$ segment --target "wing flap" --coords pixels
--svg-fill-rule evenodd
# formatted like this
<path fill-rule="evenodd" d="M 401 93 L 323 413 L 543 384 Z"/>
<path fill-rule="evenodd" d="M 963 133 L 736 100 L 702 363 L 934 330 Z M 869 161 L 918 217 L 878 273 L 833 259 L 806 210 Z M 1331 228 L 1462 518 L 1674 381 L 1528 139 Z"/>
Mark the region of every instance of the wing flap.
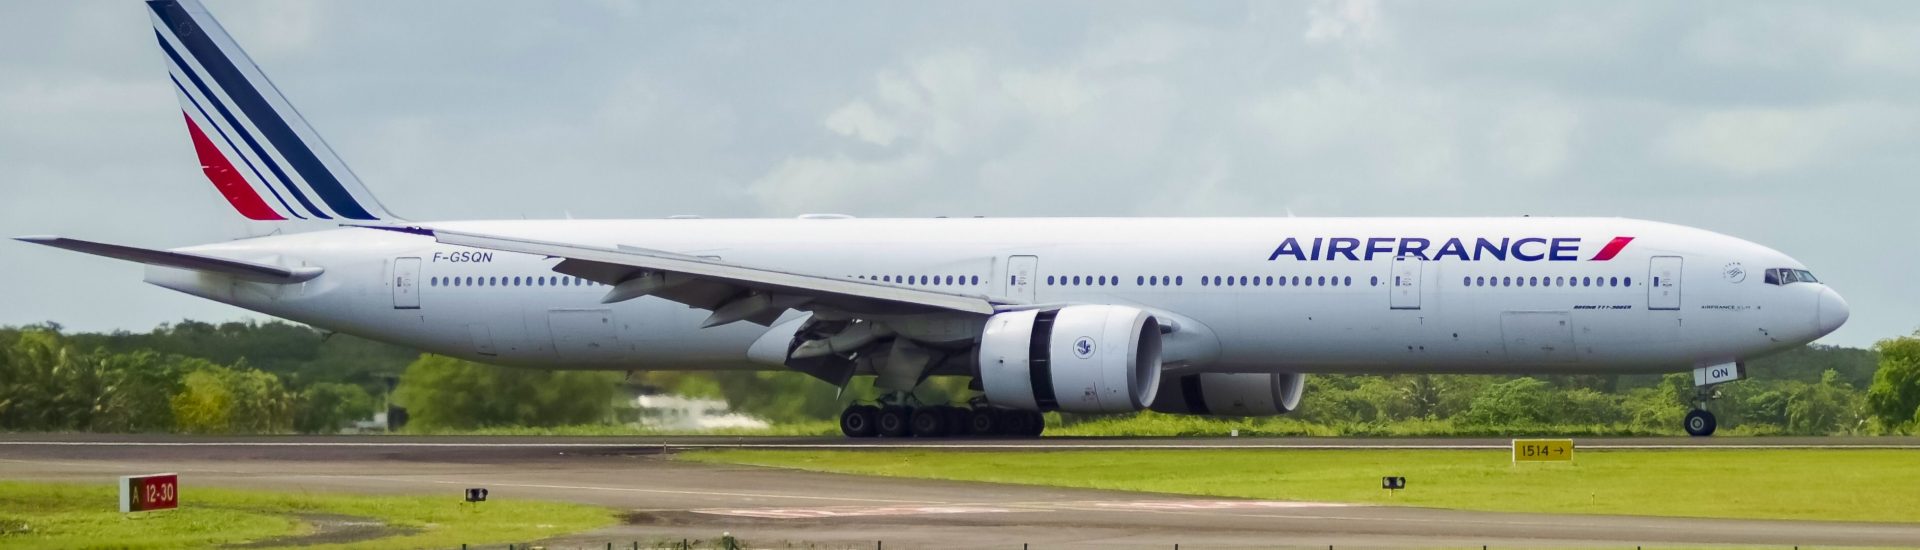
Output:
<path fill-rule="evenodd" d="M 51 236 L 16 237 L 20 241 L 144 264 L 222 274 L 249 281 L 272 284 L 295 284 L 310 280 L 325 272 L 321 267 L 303 267 L 291 268 L 184 252 L 148 249 Z"/>
<path fill-rule="evenodd" d="M 947 311 L 992 315 L 996 305 L 985 297 L 894 286 L 867 281 L 802 274 L 746 266 L 692 256 L 628 246 L 608 248 L 437 229 L 432 231 L 436 239 L 444 244 L 564 258 L 555 271 L 618 287 L 634 278 L 656 273 L 684 276 L 692 280 L 629 296 L 652 295 L 704 309 L 718 309 L 740 300 L 761 296 L 777 304 L 803 298 L 808 307 L 826 307 L 842 311 L 871 314 L 917 313 Z M 756 322 L 768 316 L 762 311 L 745 319 Z M 620 297 L 610 292 L 609 299 Z"/>

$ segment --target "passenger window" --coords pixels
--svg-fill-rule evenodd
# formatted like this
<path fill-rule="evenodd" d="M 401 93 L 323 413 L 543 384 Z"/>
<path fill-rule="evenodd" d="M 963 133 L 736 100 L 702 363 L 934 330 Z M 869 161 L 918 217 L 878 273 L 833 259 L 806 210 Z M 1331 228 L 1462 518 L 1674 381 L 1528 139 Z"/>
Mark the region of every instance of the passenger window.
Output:
<path fill-rule="evenodd" d="M 1370 286 L 1378 286 L 1379 282 L 1379 278 L 1376 276 L 1372 276 L 1370 279 Z"/>
<path fill-rule="evenodd" d="M 1623 279 L 1623 286 L 1632 287 L 1632 281 L 1631 277 L 1627 277 Z"/>
<path fill-rule="evenodd" d="M 1619 282 L 1618 277 L 1614 277 L 1609 279 L 1609 286 L 1617 287 Z"/>

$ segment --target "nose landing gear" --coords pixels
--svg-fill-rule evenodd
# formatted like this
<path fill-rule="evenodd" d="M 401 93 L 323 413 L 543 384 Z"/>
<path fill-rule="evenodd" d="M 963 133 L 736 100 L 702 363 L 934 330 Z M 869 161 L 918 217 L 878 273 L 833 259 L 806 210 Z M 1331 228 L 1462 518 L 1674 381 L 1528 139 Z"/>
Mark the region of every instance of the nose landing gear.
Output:
<path fill-rule="evenodd" d="M 1692 436 L 1709 436 L 1713 434 L 1717 426 L 1717 420 L 1713 414 L 1703 408 L 1698 408 L 1688 413 L 1685 418 L 1684 426 L 1688 434 Z"/>
<path fill-rule="evenodd" d="M 1709 403 L 1720 396 L 1717 387 L 1721 384 L 1736 381 L 1744 377 L 1744 365 L 1739 363 L 1729 363 L 1692 369 L 1695 382 L 1694 409 L 1686 415 L 1683 426 L 1689 435 L 1698 437 L 1711 436 L 1717 428 L 1717 419 L 1707 408 Z"/>

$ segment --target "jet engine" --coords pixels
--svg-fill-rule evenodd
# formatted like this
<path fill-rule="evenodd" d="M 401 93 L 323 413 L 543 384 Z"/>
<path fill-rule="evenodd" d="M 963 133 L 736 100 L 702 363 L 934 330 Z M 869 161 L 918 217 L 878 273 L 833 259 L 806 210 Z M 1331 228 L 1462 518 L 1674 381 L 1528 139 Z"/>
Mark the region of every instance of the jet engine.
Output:
<path fill-rule="evenodd" d="M 1151 405 L 1152 410 L 1165 413 L 1222 416 L 1270 416 L 1288 413 L 1296 409 L 1304 393 L 1306 375 L 1290 373 L 1198 373 L 1167 377 L 1162 380 L 1158 398 Z"/>
<path fill-rule="evenodd" d="M 978 377 L 990 405 L 1024 410 L 1105 413 L 1140 411 L 1153 403 L 1160 384 L 1162 342 L 1159 323 L 1151 314 L 1136 308 L 1107 305 L 1080 305 L 1051 310 L 1029 310 L 997 314 L 988 319 L 981 338 L 978 357 Z"/>

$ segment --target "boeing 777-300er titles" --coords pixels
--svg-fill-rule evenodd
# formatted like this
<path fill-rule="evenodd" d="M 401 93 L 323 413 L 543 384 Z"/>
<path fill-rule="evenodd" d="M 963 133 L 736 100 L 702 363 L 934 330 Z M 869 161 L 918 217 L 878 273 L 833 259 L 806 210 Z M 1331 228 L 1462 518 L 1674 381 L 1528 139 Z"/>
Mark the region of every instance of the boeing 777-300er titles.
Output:
<path fill-rule="evenodd" d="M 850 405 L 840 421 L 847 436 L 1038 435 L 1040 412 L 1110 413 L 1147 410 L 1199 415 L 1276 415 L 1299 406 L 1307 373 L 1654 373 L 1692 370 L 1700 392 L 1685 427 L 1693 435 L 1711 434 L 1716 423 L 1706 407 L 1714 385 L 1741 378 L 1743 361 L 1809 343 L 1845 323 L 1848 304 L 1797 261 L 1765 246 L 1700 229 L 1629 219 L 1511 218 L 1403 219 L 1214 218 L 866 219 L 814 214 L 791 219 L 698 219 L 411 222 L 389 214 L 197 1 L 148 1 L 155 34 L 205 176 L 249 226 L 252 238 L 159 251 L 50 236 L 20 240 L 146 264 L 151 284 L 316 326 L 477 361 L 530 368 L 632 370 L 792 369 L 843 387 L 854 376 L 877 376 L 878 405 Z M 931 376 L 969 376 L 979 394 L 963 406 L 914 402 L 911 391 Z"/>

